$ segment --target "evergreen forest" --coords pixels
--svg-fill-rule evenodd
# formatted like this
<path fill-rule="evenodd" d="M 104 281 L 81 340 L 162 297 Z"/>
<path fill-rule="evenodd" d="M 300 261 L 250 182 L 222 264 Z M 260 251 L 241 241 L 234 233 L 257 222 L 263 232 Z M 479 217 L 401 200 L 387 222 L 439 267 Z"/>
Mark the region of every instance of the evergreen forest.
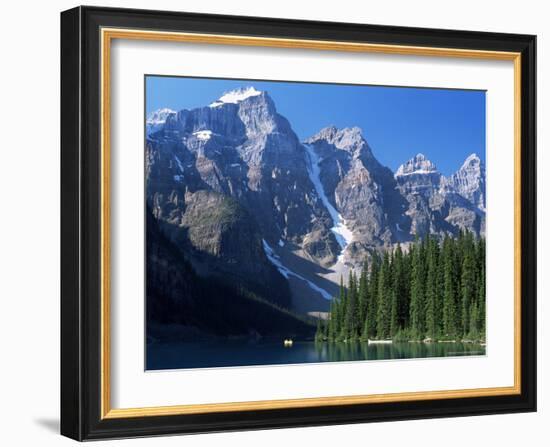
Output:
<path fill-rule="evenodd" d="M 456 238 L 447 236 L 441 241 L 429 236 L 411 243 L 405 251 L 399 244 L 395 249 L 386 251 L 383 255 L 374 252 L 364 264 L 359 275 L 350 272 L 346 285 L 341 279 L 339 296 L 332 300 L 330 312 L 326 319 L 319 319 L 315 339 L 319 341 L 387 340 L 400 341 L 462 341 L 485 342 L 485 238 L 476 238 L 471 232 L 461 232 Z"/>

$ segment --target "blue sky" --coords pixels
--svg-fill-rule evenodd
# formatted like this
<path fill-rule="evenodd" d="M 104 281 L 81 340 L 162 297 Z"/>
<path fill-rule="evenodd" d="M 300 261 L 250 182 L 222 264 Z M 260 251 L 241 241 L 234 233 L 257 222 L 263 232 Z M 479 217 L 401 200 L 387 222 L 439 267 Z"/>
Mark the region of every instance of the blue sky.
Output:
<path fill-rule="evenodd" d="M 301 141 L 326 126 L 348 127 L 359 126 L 379 162 L 395 171 L 399 165 L 420 152 L 434 162 L 443 174 L 448 175 L 457 170 L 468 155 L 474 152 L 485 162 L 486 125 L 485 114 L 485 91 L 477 91 L 374 86 L 263 81 L 208 79 L 193 78 L 146 76 L 146 113 L 165 107 L 177 110 L 206 106 L 218 98 L 226 91 L 241 87 L 252 86 L 259 90 L 267 91 L 274 101 L 278 112 L 288 119 Z"/>

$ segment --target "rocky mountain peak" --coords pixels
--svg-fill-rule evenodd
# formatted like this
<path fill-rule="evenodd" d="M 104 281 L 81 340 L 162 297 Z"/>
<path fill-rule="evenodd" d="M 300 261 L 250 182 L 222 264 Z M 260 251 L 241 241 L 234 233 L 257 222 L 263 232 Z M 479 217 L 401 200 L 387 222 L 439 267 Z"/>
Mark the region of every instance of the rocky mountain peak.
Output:
<path fill-rule="evenodd" d="M 229 98 L 235 98 L 238 109 L 238 116 L 246 128 L 247 137 L 251 138 L 257 136 L 262 138 L 267 135 L 277 132 L 284 134 L 292 134 L 293 139 L 296 138 L 287 120 L 277 113 L 275 104 L 271 97 L 264 91 L 260 92 L 252 88 L 248 89 L 242 89 L 234 93 L 224 95 L 223 98 L 229 95 Z"/>
<path fill-rule="evenodd" d="M 172 116 L 176 116 L 176 111 L 168 108 L 162 108 L 152 112 L 147 116 L 146 121 L 146 131 L 147 135 L 148 135 L 161 129 L 164 125 L 167 119 Z"/>
<path fill-rule="evenodd" d="M 333 141 L 338 131 L 337 127 L 333 125 L 325 127 L 320 130 L 314 135 L 304 141 L 307 144 L 312 144 L 316 142 L 321 140 L 328 141 Z"/>
<path fill-rule="evenodd" d="M 307 144 L 313 144 L 322 141 L 335 146 L 336 148 L 349 151 L 365 145 L 367 144 L 363 137 L 362 130 L 358 127 L 348 127 L 340 129 L 332 125 L 322 129 L 316 134 L 304 141 Z"/>
<path fill-rule="evenodd" d="M 473 153 L 468 156 L 458 171 L 445 180 L 445 187 L 447 191 L 456 192 L 470 201 L 483 211 L 485 208 L 485 176 L 483 163 L 477 154 Z"/>
<path fill-rule="evenodd" d="M 409 175 L 414 174 L 429 174 L 438 173 L 437 168 L 435 164 L 428 159 L 427 159 L 425 155 L 421 153 L 419 153 L 399 167 L 395 175 L 396 177 Z"/>
<path fill-rule="evenodd" d="M 359 127 L 343 128 L 337 134 L 337 139 L 335 142 L 336 147 L 343 149 L 354 148 L 362 147 L 366 145 L 366 142 L 362 135 L 362 131 Z"/>
<path fill-rule="evenodd" d="M 147 118 L 147 122 L 153 124 L 162 123 L 166 121 L 166 117 L 169 115 L 176 113 L 177 112 L 173 110 L 168 108 L 161 108 L 150 113 L 148 117 Z"/>
<path fill-rule="evenodd" d="M 440 188 L 442 177 L 435 164 L 431 161 L 422 153 L 419 153 L 399 167 L 394 176 L 401 191 L 406 196 L 421 196 L 428 200 L 433 197 Z M 418 230 L 419 234 L 425 234 L 428 230 L 425 228 L 419 231 L 415 226 L 415 231 Z"/>
<path fill-rule="evenodd" d="M 285 119 L 278 115 L 273 101 L 266 91 L 260 91 L 251 86 L 248 86 L 225 92 L 218 99 L 202 109 L 202 114 L 220 117 L 224 120 L 236 120 L 244 126 L 245 133 L 249 138 L 256 136 L 266 135 L 276 131 L 284 132 L 288 131 L 290 127 Z"/>
<path fill-rule="evenodd" d="M 477 154 L 473 153 L 467 157 L 460 169 L 463 170 L 475 170 L 480 171 L 482 168 L 482 164 L 481 160 Z"/>
<path fill-rule="evenodd" d="M 274 102 L 265 91 L 259 91 L 252 87 L 246 87 L 223 93 L 216 101 L 207 106 L 195 108 L 191 110 L 183 109 L 177 112 L 168 113 L 164 122 L 154 129 L 165 131 L 155 137 L 166 140 L 179 141 L 196 139 L 200 142 L 213 141 L 214 137 L 220 140 L 230 140 L 237 145 L 243 142 L 248 138 L 265 137 L 276 132 L 284 134 L 292 133 L 291 137 L 297 139 L 290 129 L 288 121 L 277 113 Z M 152 131 L 146 134 L 151 137 Z"/>

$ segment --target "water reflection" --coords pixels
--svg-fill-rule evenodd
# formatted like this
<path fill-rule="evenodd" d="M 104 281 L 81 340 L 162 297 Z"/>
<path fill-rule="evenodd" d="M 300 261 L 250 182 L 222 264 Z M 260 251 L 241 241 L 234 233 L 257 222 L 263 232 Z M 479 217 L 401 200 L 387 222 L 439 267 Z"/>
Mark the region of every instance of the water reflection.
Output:
<path fill-rule="evenodd" d="M 374 360 L 382 360 L 460 356 L 485 355 L 485 347 L 477 344 L 456 342 L 450 343 L 421 343 L 401 342 L 391 343 L 341 342 L 294 342 L 292 347 L 284 346 L 282 342 L 256 342 L 232 340 L 210 342 L 188 342 L 155 343 L 147 345 L 147 369 L 169 369 L 264 365 Z"/>

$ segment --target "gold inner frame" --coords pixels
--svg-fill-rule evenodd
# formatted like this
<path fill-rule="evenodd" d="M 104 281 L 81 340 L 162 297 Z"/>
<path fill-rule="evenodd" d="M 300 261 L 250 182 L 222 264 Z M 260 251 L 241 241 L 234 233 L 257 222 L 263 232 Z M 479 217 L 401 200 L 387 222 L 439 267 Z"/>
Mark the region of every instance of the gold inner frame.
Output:
<path fill-rule="evenodd" d="M 101 36 L 101 257 L 101 418 L 119 418 L 257 410 L 295 408 L 373 403 L 413 401 L 420 400 L 512 395 L 521 393 L 521 299 L 521 84 L 521 53 L 412 46 L 275 38 L 136 30 L 132 29 L 101 28 Z M 514 65 L 514 385 L 507 387 L 484 388 L 344 396 L 332 396 L 311 398 L 236 402 L 131 408 L 111 408 L 110 363 L 110 128 L 110 97 L 111 43 L 113 39 L 119 39 L 248 46 L 352 52 L 482 59 L 513 61 Z"/>

